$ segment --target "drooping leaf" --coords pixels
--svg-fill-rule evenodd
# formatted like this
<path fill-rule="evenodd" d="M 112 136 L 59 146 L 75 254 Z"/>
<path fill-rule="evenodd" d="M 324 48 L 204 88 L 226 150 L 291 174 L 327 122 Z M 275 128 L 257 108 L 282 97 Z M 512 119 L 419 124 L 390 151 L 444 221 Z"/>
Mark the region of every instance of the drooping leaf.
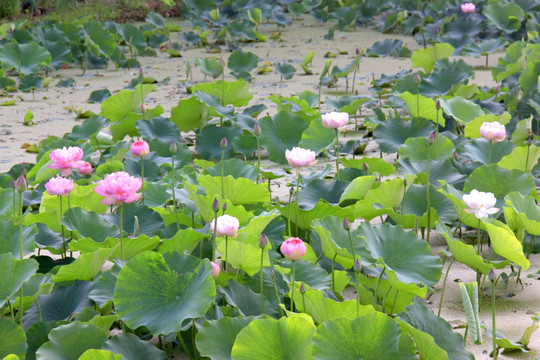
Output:
<path fill-rule="evenodd" d="M 102 348 L 120 356 L 124 360 L 135 360 L 143 358 L 147 359 L 166 360 L 168 356 L 161 350 L 160 350 L 153 344 L 149 341 L 144 341 L 137 337 L 136 335 L 127 333 L 119 336 L 114 336 L 105 342 Z"/>
<path fill-rule="evenodd" d="M 11 253 L 0 254 L 0 308 L 2 308 L 5 304 L 19 289 L 25 281 L 29 280 L 32 275 L 35 274 L 38 268 L 38 263 L 32 259 L 26 259 L 18 260 L 13 257 Z"/>
<path fill-rule="evenodd" d="M 15 69 L 20 75 L 30 75 L 35 73 L 43 66 L 49 66 L 51 63 L 51 55 L 45 48 L 33 42 L 20 44 L 15 42 L 11 42 L 3 45 L 0 49 L 0 61 L 2 68 L 8 70 Z"/>
<path fill-rule="evenodd" d="M 247 316 L 248 317 L 224 317 L 218 320 L 213 320 L 205 322 L 199 330 L 196 336 L 196 340 L 197 348 L 202 355 L 210 358 L 213 360 L 231 360 L 231 353 L 237 334 L 251 322 L 255 318 Z"/>
<path fill-rule="evenodd" d="M 511 261 L 526 270 L 530 267 L 530 261 L 525 256 L 522 245 L 516 237 L 513 231 L 505 224 L 497 220 L 487 218 L 483 220 L 485 226 L 491 241 L 493 251 L 503 257 Z"/>
<path fill-rule="evenodd" d="M 466 315 L 467 319 L 467 324 L 471 338 L 475 344 L 482 344 L 482 333 L 480 327 L 480 323 L 478 309 L 478 286 L 477 282 L 467 283 L 460 282 L 459 285 L 462 297 L 462 301 Z"/>
<path fill-rule="evenodd" d="M 2 318 L 0 321 L 0 337 L 2 340 L 0 343 L 0 359 L 9 358 L 8 355 L 12 354 L 18 356 L 17 359 L 25 359 L 26 352 L 27 350 L 26 335 L 23 329 L 18 325 L 12 321 Z"/>

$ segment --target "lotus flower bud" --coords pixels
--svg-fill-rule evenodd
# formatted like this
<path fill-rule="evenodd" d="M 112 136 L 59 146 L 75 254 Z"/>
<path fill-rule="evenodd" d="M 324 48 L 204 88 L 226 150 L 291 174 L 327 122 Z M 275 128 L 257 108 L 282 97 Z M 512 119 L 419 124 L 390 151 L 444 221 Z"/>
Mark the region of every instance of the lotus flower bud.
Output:
<path fill-rule="evenodd" d="M 421 82 L 421 78 L 419 74 L 417 73 L 416 72 L 413 79 L 416 84 L 419 84 Z"/>
<path fill-rule="evenodd" d="M 363 172 L 364 171 L 367 173 L 369 170 L 369 166 L 365 161 L 362 165 Z"/>
<path fill-rule="evenodd" d="M 360 273 L 362 269 L 362 267 L 360 259 L 356 258 L 354 263 L 353 268 L 356 273 Z"/>
<path fill-rule="evenodd" d="M 224 203 L 223 204 L 222 209 L 224 213 L 227 209 L 228 207 L 228 206 L 226 202 Z"/>
<path fill-rule="evenodd" d="M 305 294 L 306 290 L 304 283 L 302 282 L 299 288 L 300 293 L 303 295 Z"/>
<path fill-rule="evenodd" d="M 260 235 L 259 240 L 259 246 L 262 250 L 263 249 L 268 245 L 268 239 L 267 237 L 264 233 Z"/>
<path fill-rule="evenodd" d="M 496 281 L 497 277 L 493 269 L 490 269 L 488 276 L 488 278 L 493 284 Z"/>
<path fill-rule="evenodd" d="M 219 264 L 212 261 L 211 260 L 212 269 L 211 274 L 214 279 L 215 279 L 219 276 L 220 272 L 220 268 Z"/>
<path fill-rule="evenodd" d="M 275 272 L 273 268 L 270 268 L 270 275 L 273 277 L 275 277 Z"/>
<path fill-rule="evenodd" d="M 86 162 L 84 162 L 84 164 L 79 167 L 78 170 L 81 175 L 88 175 L 92 174 L 92 167 L 90 163 Z"/>
<path fill-rule="evenodd" d="M 441 107 L 441 104 L 439 99 L 437 99 L 436 104 L 436 108 L 438 111 Z"/>
<path fill-rule="evenodd" d="M 292 196 L 294 192 L 294 187 L 291 186 L 289 190 L 289 195 Z"/>
<path fill-rule="evenodd" d="M 499 83 L 495 88 L 494 90 L 495 94 L 499 94 L 501 91 L 501 87 Z"/>
<path fill-rule="evenodd" d="M 223 67 L 225 66 L 225 62 L 223 58 L 221 57 L 219 57 L 218 61 L 221 66 Z"/>
<path fill-rule="evenodd" d="M 218 212 L 220 208 L 220 206 L 219 202 L 217 198 L 216 197 L 213 201 L 212 205 L 212 209 L 214 212 Z"/>
<path fill-rule="evenodd" d="M 306 245 L 301 239 L 297 238 L 290 237 L 282 243 L 280 249 L 282 253 L 288 260 L 292 261 L 296 261 L 300 259 L 305 254 L 306 250 Z"/>
<path fill-rule="evenodd" d="M 223 150 L 224 149 L 228 146 L 228 142 L 226 138 L 224 137 L 223 137 L 220 142 L 220 146 Z"/>
<path fill-rule="evenodd" d="M 343 221 L 343 228 L 347 231 L 349 231 L 351 229 L 351 225 L 350 221 L 346 218 L 344 218 Z"/>
<path fill-rule="evenodd" d="M 453 158 L 454 156 L 454 159 L 458 160 L 460 157 L 458 153 L 454 151 Z"/>
<path fill-rule="evenodd" d="M 428 142 L 431 146 L 433 144 L 437 141 L 437 133 L 434 129 L 434 131 L 432 131 L 428 137 Z"/>
<path fill-rule="evenodd" d="M 130 150 L 133 156 L 138 157 L 143 157 L 149 154 L 150 150 L 149 145 L 146 141 L 142 140 L 134 142 L 131 146 Z"/>
<path fill-rule="evenodd" d="M 360 54 L 360 50 L 361 49 L 357 48 L 355 50 L 356 55 L 359 55 Z"/>
<path fill-rule="evenodd" d="M 262 132 L 262 130 L 258 122 L 256 123 L 255 124 L 253 128 L 253 132 L 255 136 L 260 136 Z"/>
<path fill-rule="evenodd" d="M 14 183 L 13 186 L 15 189 L 16 190 L 20 193 L 24 192 L 27 188 L 27 181 L 25 175 L 21 172 L 20 176 L 17 179 Z"/>
<path fill-rule="evenodd" d="M 435 27 L 434 32 L 435 35 L 437 35 L 441 32 L 440 31 L 439 27 Z"/>
<path fill-rule="evenodd" d="M 170 144 L 169 149 L 171 153 L 171 154 L 175 154 L 177 152 L 178 148 L 175 140 L 172 140 Z"/>

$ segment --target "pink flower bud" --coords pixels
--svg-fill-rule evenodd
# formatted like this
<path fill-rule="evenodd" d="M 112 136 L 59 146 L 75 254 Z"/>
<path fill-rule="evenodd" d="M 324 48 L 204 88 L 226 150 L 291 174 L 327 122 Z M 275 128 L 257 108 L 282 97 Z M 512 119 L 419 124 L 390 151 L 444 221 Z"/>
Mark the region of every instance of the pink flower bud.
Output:
<path fill-rule="evenodd" d="M 499 142 L 503 141 L 506 137 L 506 131 L 505 126 L 496 121 L 494 122 L 485 122 L 481 125 L 480 129 L 480 133 L 482 137 L 490 141 Z"/>
<path fill-rule="evenodd" d="M 169 147 L 169 151 L 173 154 L 175 154 L 177 152 L 178 148 L 176 142 L 177 141 L 172 140 Z"/>
<path fill-rule="evenodd" d="M 282 253 L 288 260 L 295 261 L 299 260 L 305 254 L 306 250 L 306 245 L 301 239 L 297 238 L 290 237 L 282 243 L 280 249 Z"/>
<path fill-rule="evenodd" d="M 299 288 L 300 293 L 303 295 L 305 294 L 306 290 L 304 283 L 302 282 Z"/>
<path fill-rule="evenodd" d="M 362 267 L 361 262 L 358 258 L 356 258 L 353 266 L 354 271 L 357 273 L 361 272 Z"/>
<path fill-rule="evenodd" d="M 491 268 L 488 275 L 488 280 L 489 278 L 490 282 L 494 283 L 496 281 L 497 277 L 494 270 L 492 269 Z"/>
<path fill-rule="evenodd" d="M 219 276 L 220 272 L 220 265 L 212 261 L 211 260 L 212 269 L 211 274 L 214 279 L 215 279 Z"/>
<path fill-rule="evenodd" d="M 256 123 L 255 124 L 253 128 L 253 132 L 255 136 L 260 136 L 262 132 L 262 130 L 258 122 Z"/>
<path fill-rule="evenodd" d="M 344 230 L 349 231 L 351 229 L 351 225 L 350 221 L 346 218 L 344 218 L 343 221 L 343 226 Z"/>
<path fill-rule="evenodd" d="M 461 5 L 461 9 L 463 13 L 469 14 L 470 13 L 474 13 L 476 8 L 475 9 L 475 5 L 472 3 L 465 3 Z"/>
<path fill-rule="evenodd" d="M 88 175 L 92 174 L 92 167 L 90 163 L 86 162 L 84 162 L 84 164 L 80 166 L 78 170 L 80 174 L 84 175 Z"/>
<path fill-rule="evenodd" d="M 59 176 L 50 179 L 45 185 L 46 190 L 49 195 L 68 196 L 73 189 L 74 185 L 72 179 L 60 177 Z"/>
<path fill-rule="evenodd" d="M 219 202 L 217 198 L 214 198 L 212 205 L 212 208 L 214 212 L 218 212 L 220 210 L 220 206 Z"/>
<path fill-rule="evenodd" d="M 421 78 L 419 74 L 417 73 L 416 72 L 413 78 L 413 79 L 415 83 L 415 84 L 419 84 L 421 82 Z"/>
<path fill-rule="evenodd" d="M 267 246 L 269 241 L 266 235 L 264 233 L 260 235 L 259 240 L 259 246 L 262 250 L 263 249 Z"/>
<path fill-rule="evenodd" d="M 285 156 L 290 166 L 297 168 L 302 167 L 307 167 L 315 164 L 316 160 L 315 161 L 316 155 L 314 151 L 313 151 L 297 147 L 293 147 L 293 150 L 286 150 Z"/>
<path fill-rule="evenodd" d="M 437 141 L 437 134 L 435 130 L 433 131 L 432 131 L 428 137 L 428 142 L 431 146 L 433 144 Z"/>
<path fill-rule="evenodd" d="M 237 218 L 229 215 L 223 215 L 214 220 L 210 224 L 210 228 L 213 233 L 215 228 L 216 232 L 216 236 L 221 236 L 236 237 L 239 226 L 239 222 Z M 217 223 L 217 226 L 214 224 Z"/>
<path fill-rule="evenodd" d="M 147 142 L 143 140 L 142 140 L 134 142 L 131 146 L 130 150 L 133 156 L 138 157 L 144 157 L 149 154 L 150 150 L 149 146 Z"/>
<path fill-rule="evenodd" d="M 15 189 L 16 190 L 20 193 L 24 192 L 27 188 L 27 182 L 26 178 L 22 172 L 21 174 L 12 184 Z"/>
<path fill-rule="evenodd" d="M 223 137 L 220 142 L 220 146 L 223 150 L 224 149 L 228 146 L 228 143 L 227 138 Z"/>
<path fill-rule="evenodd" d="M 328 127 L 326 128 L 337 129 L 343 127 L 349 120 L 349 114 L 345 112 L 331 112 L 322 115 L 322 122 L 323 126 Z"/>

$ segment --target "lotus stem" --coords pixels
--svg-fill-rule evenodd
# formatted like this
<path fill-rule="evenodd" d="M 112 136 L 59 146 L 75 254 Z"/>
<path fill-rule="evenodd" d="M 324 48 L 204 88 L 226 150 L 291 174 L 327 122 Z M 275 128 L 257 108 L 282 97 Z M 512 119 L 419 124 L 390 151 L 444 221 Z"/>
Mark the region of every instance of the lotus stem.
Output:
<path fill-rule="evenodd" d="M 289 237 L 292 237 L 292 233 L 291 218 L 291 208 L 292 202 L 291 204 L 293 192 L 294 191 L 294 187 L 291 187 L 290 191 L 289 192 L 289 198 L 288 217 L 288 223 Z"/>
<path fill-rule="evenodd" d="M 120 246 L 121 258 L 122 262 L 125 258 L 124 257 L 123 236 L 123 208 L 121 203 L 119 206 L 119 216 L 120 234 Z"/>
<path fill-rule="evenodd" d="M 335 260 L 337 256 L 337 252 L 336 252 L 332 260 L 332 268 L 331 285 L 331 289 L 335 294 Z"/>
<path fill-rule="evenodd" d="M 19 191 L 19 215 L 20 213 L 19 220 L 19 236 L 20 256 L 20 260 L 23 261 L 23 193 Z M 19 289 L 19 309 L 18 314 L 20 327 L 23 323 L 23 294 L 22 283 Z M 13 319 L 13 313 L 12 316 Z M 11 303 L 10 306 L 11 308 Z"/>
<path fill-rule="evenodd" d="M 478 229 L 477 246 L 477 254 L 481 255 L 480 254 L 481 250 L 481 244 L 482 234 L 480 226 L 481 225 L 481 221 L 479 218 L 478 223 Z"/>
<path fill-rule="evenodd" d="M 498 356 L 498 353 L 496 341 L 496 310 L 495 305 L 496 307 L 495 300 L 495 281 L 491 281 L 492 293 L 492 326 L 493 346 L 493 351 L 492 356 L 493 354 L 493 359 L 496 360 Z"/>
<path fill-rule="evenodd" d="M 263 314 L 265 313 L 264 298 L 264 291 L 263 272 L 263 264 L 264 252 L 264 248 L 261 249 L 260 266 L 260 290 L 262 315 Z"/>
<path fill-rule="evenodd" d="M 430 169 L 431 151 L 432 146 L 431 142 L 428 146 L 428 153 L 426 177 L 427 177 L 426 191 L 427 207 L 427 233 L 426 240 L 429 245 L 430 242 L 430 233 L 431 225 L 430 221 L 431 217 L 431 212 L 430 191 Z"/>
<path fill-rule="evenodd" d="M 212 261 L 215 262 L 216 260 L 216 251 L 217 253 L 216 239 L 217 223 L 218 211 L 215 211 L 214 226 L 214 230 L 212 236 L 211 243 L 212 241 Z"/>
<path fill-rule="evenodd" d="M 526 158 L 524 171 L 525 173 L 529 173 L 528 168 L 529 157 L 530 151 L 530 144 L 531 146 L 530 142 L 528 142 L 527 147 L 527 153 Z"/>
<path fill-rule="evenodd" d="M 298 172 L 297 182 L 296 195 L 296 203 L 295 222 L 295 233 L 297 237 L 298 235 L 298 221 L 299 203 L 299 194 L 300 176 L 300 172 Z"/>
<path fill-rule="evenodd" d="M 339 130 L 337 129 L 335 129 L 336 135 L 335 151 L 336 161 L 335 159 L 336 165 L 336 177 L 338 181 L 340 180 L 339 169 Z"/>
<path fill-rule="evenodd" d="M 281 316 L 282 317 L 285 315 L 283 309 L 280 305 L 281 304 L 281 300 L 279 294 L 275 278 L 275 272 L 271 267 L 271 274 L 273 285 L 274 290 Z"/>
<path fill-rule="evenodd" d="M 492 146 L 492 142 L 490 139 L 489 143 L 488 156 L 488 165 L 491 164 L 491 160 Z"/>
<path fill-rule="evenodd" d="M 144 187 L 144 161 L 142 157 L 141 158 L 141 176 L 142 180 L 141 193 L 142 197 L 141 195 L 142 204 L 145 205 Z"/>
<path fill-rule="evenodd" d="M 396 293 L 394 298 L 394 302 L 393 302 L 391 310 L 390 315 L 393 315 L 394 311 L 395 303 L 396 305 L 398 295 L 399 293 L 399 289 L 396 289 Z"/>
<path fill-rule="evenodd" d="M 260 170 L 261 163 L 260 148 L 260 137 L 258 136 L 256 136 L 257 144 L 257 169 L 258 173 L 257 178 L 257 182 L 255 183 L 259 184 L 259 181 L 261 177 Z"/>
<path fill-rule="evenodd" d="M 222 146 L 221 155 L 221 195 L 222 199 L 225 199 L 224 192 L 224 157 L 225 147 Z"/>
<path fill-rule="evenodd" d="M 442 308 L 443 300 L 445 292 L 446 284 L 447 284 L 447 280 L 450 270 L 451 267 L 455 260 L 455 258 L 453 258 L 448 267 L 443 281 L 443 285 L 441 293 L 441 297 L 439 305 L 438 312 L 437 316 L 440 316 Z"/>
<path fill-rule="evenodd" d="M 353 264 L 356 259 L 356 256 L 353 244 L 352 237 L 350 231 L 350 229 L 348 229 L 347 232 L 348 232 L 349 240 L 351 248 L 351 250 L 353 258 Z"/>
<path fill-rule="evenodd" d="M 37 312 L 38 310 L 39 322 L 42 322 L 42 315 L 41 308 L 38 301 L 37 302 L 37 298 L 35 301 Z"/>
<path fill-rule="evenodd" d="M 194 360 L 194 358 L 188 349 L 182 337 L 181 332 L 178 332 L 177 334 L 177 338 L 178 338 L 181 345 L 184 351 L 189 358 L 190 360 Z"/>
<path fill-rule="evenodd" d="M 62 237 L 62 246 L 63 256 L 65 259 L 66 255 L 66 246 L 64 230 L 62 223 L 61 224 L 63 210 L 62 207 L 62 198 L 59 194 L 57 197 L 58 197 L 60 206 L 60 225 Z M 21 258 L 22 260 L 22 255 Z"/>
<path fill-rule="evenodd" d="M 177 226 L 177 230 L 180 230 L 179 218 L 178 215 L 176 199 L 175 194 L 175 175 L 174 168 L 175 170 L 174 163 L 174 154 L 172 154 L 171 167 L 172 165 L 172 178 L 171 183 L 173 202 L 173 207 L 175 215 L 175 218 Z M 201 244 L 201 249 L 202 247 L 202 242 Z"/>
<path fill-rule="evenodd" d="M 357 301 L 356 312 L 358 318 L 360 314 L 360 303 L 359 284 L 359 273 L 357 272 L 355 272 L 356 292 L 356 303 Z"/>
<path fill-rule="evenodd" d="M 225 261 L 223 266 L 224 268 L 225 273 L 227 270 L 228 252 L 228 236 L 225 236 L 225 245 L 226 243 L 225 252 Z M 217 228 L 217 220 L 216 223 L 215 228 Z"/>
<path fill-rule="evenodd" d="M 296 278 L 295 273 L 295 265 L 296 261 L 292 261 L 292 287 L 291 292 L 290 307 L 290 311 L 293 312 L 294 312 L 294 301 L 295 283 Z"/>
<path fill-rule="evenodd" d="M 385 272 L 386 268 L 384 265 L 380 275 L 377 280 L 376 286 L 373 299 L 373 306 L 376 307 L 377 303 L 378 295 L 378 291 L 380 284 L 380 282 Z"/>

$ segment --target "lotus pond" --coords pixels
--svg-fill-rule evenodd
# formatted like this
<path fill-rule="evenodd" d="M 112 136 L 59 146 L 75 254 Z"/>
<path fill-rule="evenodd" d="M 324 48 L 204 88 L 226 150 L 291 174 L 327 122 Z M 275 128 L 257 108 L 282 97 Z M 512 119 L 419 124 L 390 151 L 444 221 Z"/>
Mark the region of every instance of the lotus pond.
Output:
<path fill-rule="evenodd" d="M 168 19 L 151 12 L 142 24 L 102 23 L 85 18 L 72 22 L 6 23 L 0 26 L 0 122 L 5 153 L 0 158 L 0 358 L 5 359 L 364 359 L 535 359 L 540 346 L 536 331 L 539 322 L 540 268 L 536 235 L 540 235 L 538 126 L 540 117 L 540 80 L 539 1 L 475 1 L 473 5 L 454 0 L 416 1 L 336 1 L 332 0 L 272 1 L 190 1 L 184 1 L 183 19 Z"/>

